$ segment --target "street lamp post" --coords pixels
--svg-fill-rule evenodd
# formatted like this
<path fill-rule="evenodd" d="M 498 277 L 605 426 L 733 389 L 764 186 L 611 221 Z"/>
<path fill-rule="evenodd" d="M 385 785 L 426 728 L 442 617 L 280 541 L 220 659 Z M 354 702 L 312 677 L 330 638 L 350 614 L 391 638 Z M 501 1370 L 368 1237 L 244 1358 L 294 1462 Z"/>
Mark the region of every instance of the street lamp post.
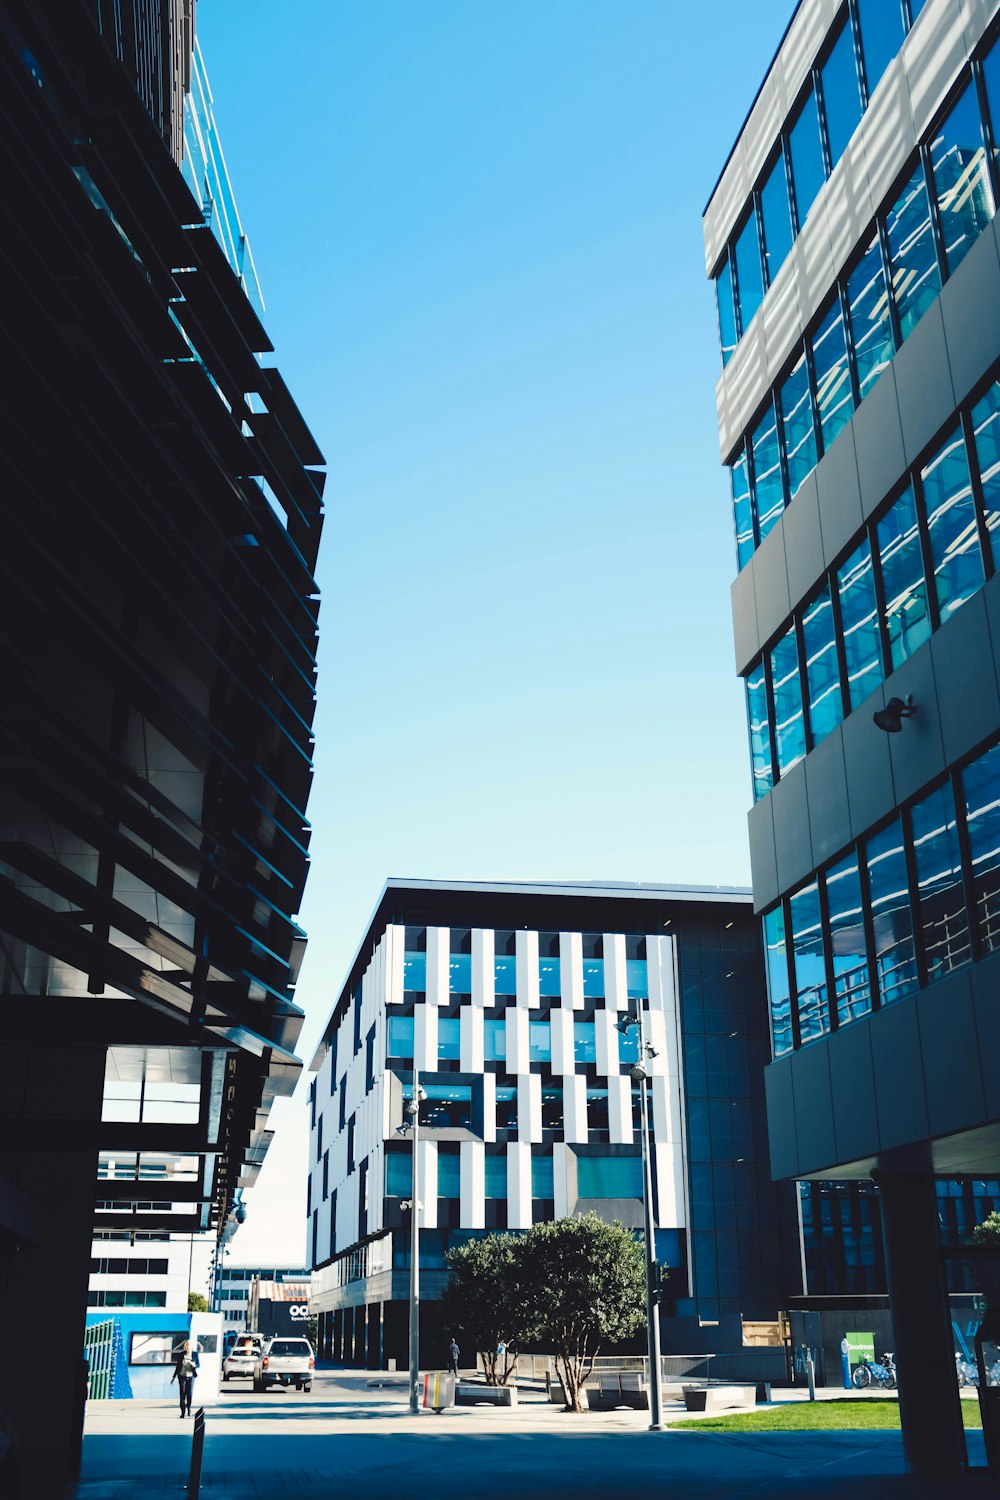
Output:
<path fill-rule="evenodd" d="M 427 1096 L 419 1084 L 419 1076 L 415 1067 L 413 1075 L 413 1096 L 406 1109 L 407 1120 L 400 1129 L 411 1131 L 412 1156 L 410 1213 L 411 1217 L 409 1330 L 409 1410 L 412 1415 L 420 1414 L 419 1393 L 419 1217 L 420 1207 L 418 1173 L 419 1104 Z"/>
<path fill-rule="evenodd" d="M 662 1431 L 662 1404 L 660 1338 L 658 1306 L 660 1291 L 658 1268 L 656 1260 L 652 1207 L 652 1184 L 647 1095 L 646 1083 L 649 1075 L 644 1061 L 657 1055 L 655 1049 L 644 1041 L 641 1002 L 637 1007 L 637 1016 L 622 1017 L 615 1028 L 625 1036 L 632 1025 L 638 1028 L 639 1060 L 630 1070 L 630 1079 L 639 1085 L 641 1125 L 640 1129 L 643 1176 L 643 1201 L 646 1273 L 647 1345 L 649 1372 L 651 1431 Z"/>

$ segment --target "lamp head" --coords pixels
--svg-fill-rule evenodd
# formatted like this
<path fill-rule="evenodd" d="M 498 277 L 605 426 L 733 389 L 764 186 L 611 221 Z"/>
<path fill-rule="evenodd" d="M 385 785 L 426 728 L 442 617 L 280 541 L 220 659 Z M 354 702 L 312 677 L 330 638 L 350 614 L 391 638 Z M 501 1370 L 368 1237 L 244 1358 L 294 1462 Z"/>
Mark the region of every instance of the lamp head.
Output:
<path fill-rule="evenodd" d="M 629 1077 L 634 1082 L 642 1082 L 646 1080 L 648 1076 L 647 1071 L 642 1063 L 638 1062 L 631 1067 L 629 1071 Z"/>
<path fill-rule="evenodd" d="M 900 733 L 902 725 L 902 719 L 911 717 L 916 712 L 911 695 L 907 695 L 904 700 L 896 696 L 891 697 L 883 709 L 875 711 L 873 715 L 873 723 L 886 733 Z"/>

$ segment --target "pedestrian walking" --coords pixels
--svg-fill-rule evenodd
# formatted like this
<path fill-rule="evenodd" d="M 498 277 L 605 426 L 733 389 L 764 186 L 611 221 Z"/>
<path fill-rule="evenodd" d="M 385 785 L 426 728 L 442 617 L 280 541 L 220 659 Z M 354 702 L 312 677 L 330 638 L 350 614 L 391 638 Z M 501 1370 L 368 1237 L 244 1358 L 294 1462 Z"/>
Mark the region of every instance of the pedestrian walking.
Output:
<path fill-rule="evenodd" d="M 452 1337 L 449 1347 L 449 1362 L 448 1367 L 449 1371 L 457 1376 L 459 1372 L 459 1365 L 460 1349 L 454 1337 Z"/>
<path fill-rule="evenodd" d="M 180 1417 L 190 1416 L 194 1381 L 197 1375 L 200 1363 L 199 1353 L 197 1349 L 193 1349 L 190 1341 L 185 1341 L 178 1351 L 171 1381 L 177 1380 L 179 1389 Z"/>

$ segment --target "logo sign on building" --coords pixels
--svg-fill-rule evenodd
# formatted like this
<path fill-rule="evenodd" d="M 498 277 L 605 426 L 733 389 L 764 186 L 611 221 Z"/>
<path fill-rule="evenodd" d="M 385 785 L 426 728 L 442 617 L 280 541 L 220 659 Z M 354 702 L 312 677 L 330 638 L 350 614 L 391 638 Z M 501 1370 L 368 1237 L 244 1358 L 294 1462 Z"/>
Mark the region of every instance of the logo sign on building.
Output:
<path fill-rule="evenodd" d="M 308 1304 L 294 1304 L 289 1307 L 289 1316 L 294 1320 L 307 1320 L 309 1316 L 309 1309 Z"/>
<path fill-rule="evenodd" d="M 874 1362 L 874 1333 L 862 1332 L 845 1332 L 845 1341 L 847 1346 L 846 1353 L 852 1366 L 859 1364 L 866 1359 Z"/>

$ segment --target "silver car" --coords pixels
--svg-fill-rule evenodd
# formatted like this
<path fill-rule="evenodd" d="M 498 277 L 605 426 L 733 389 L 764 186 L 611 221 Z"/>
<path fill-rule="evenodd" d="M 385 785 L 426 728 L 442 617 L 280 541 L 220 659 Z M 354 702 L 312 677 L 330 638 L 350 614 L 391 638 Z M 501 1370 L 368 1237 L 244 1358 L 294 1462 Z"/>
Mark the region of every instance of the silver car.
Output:
<path fill-rule="evenodd" d="M 311 1344 L 306 1338 L 277 1336 L 269 1339 L 254 1362 L 253 1377 L 255 1392 L 265 1392 L 270 1385 L 294 1386 L 301 1390 L 310 1391 L 315 1365 L 315 1359 Z"/>
<path fill-rule="evenodd" d="M 261 1335 L 240 1335 L 223 1361 L 222 1378 L 224 1382 L 232 1378 L 253 1378 L 255 1363 L 263 1344 Z"/>

